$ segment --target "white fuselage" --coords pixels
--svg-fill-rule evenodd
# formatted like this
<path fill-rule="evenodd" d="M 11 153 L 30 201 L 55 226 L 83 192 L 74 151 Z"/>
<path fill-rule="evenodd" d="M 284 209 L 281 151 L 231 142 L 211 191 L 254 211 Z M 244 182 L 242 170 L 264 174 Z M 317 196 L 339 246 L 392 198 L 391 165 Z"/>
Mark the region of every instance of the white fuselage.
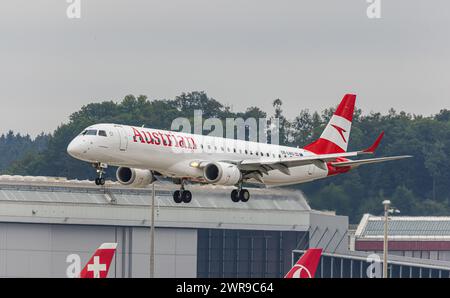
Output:
<path fill-rule="evenodd" d="M 112 124 L 98 124 L 89 127 L 85 130 L 93 132 L 78 135 L 69 145 L 67 150 L 71 156 L 84 161 L 126 167 L 153 170 L 169 177 L 182 178 L 188 178 L 201 181 L 203 177 L 203 169 L 192 165 L 197 163 L 225 161 L 236 162 L 247 160 L 276 161 L 292 157 L 308 156 L 315 155 L 304 149 L 238 140 L 168 131 L 163 130 Z M 290 176 L 277 170 L 272 170 L 262 177 L 265 184 L 269 186 L 296 184 L 326 177 L 328 173 L 325 166 L 319 167 L 314 164 L 290 168 Z M 257 182 L 255 179 L 248 182 Z"/>

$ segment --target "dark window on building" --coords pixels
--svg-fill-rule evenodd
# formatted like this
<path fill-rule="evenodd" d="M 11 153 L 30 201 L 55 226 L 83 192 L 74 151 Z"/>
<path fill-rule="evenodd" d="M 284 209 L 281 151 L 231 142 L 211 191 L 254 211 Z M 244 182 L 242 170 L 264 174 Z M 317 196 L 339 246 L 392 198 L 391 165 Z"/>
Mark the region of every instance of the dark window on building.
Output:
<path fill-rule="evenodd" d="M 283 277 L 291 267 L 292 257 L 291 253 L 296 247 L 304 235 L 304 232 L 288 232 L 266 231 L 242 230 L 199 229 L 198 232 L 197 276 L 201 278 L 215 277 L 218 278 L 240 278 L 253 277 L 257 278 L 272 277 Z"/>

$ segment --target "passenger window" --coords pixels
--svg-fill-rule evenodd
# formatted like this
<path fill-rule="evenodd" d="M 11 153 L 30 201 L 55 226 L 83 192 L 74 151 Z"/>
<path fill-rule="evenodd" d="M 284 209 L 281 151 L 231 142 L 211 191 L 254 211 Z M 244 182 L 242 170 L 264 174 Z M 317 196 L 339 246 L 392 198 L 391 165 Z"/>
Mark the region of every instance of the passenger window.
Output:
<path fill-rule="evenodd" d="M 107 137 L 107 135 L 106 131 L 102 130 L 99 130 L 98 135 L 100 136 Z"/>

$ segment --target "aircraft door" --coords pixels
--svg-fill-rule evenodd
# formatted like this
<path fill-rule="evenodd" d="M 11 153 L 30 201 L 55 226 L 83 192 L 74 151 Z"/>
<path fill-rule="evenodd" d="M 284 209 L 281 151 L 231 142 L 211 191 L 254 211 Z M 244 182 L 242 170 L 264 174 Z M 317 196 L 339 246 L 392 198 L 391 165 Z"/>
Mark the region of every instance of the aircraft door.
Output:
<path fill-rule="evenodd" d="M 116 126 L 119 135 L 120 141 L 120 151 L 126 151 L 128 146 L 128 138 L 126 130 L 121 126 Z"/>

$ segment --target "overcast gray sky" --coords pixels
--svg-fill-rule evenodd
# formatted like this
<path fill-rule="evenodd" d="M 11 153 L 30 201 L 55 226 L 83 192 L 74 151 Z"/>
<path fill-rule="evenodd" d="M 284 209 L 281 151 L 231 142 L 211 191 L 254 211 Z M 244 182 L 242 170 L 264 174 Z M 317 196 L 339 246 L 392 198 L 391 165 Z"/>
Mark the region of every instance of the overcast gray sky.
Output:
<path fill-rule="evenodd" d="M 173 98 L 183 92 L 201 90 L 238 111 L 252 104 L 272 112 L 271 101 L 278 97 L 282 99 L 287 116 L 293 117 L 303 108 L 319 111 L 338 103 L 345 92 L 358 93 L 357 105 L 366 112 L 374 111 L 385 112 L 390 108 L 428 115 L 450 106 L 450 1 L 381 0 L 381 19 L 367 19 L 366 11 L 369 4 L 364 0 L 309 0 L 163 0 L 153 1 L 81 0 L 81 19 L 67 19 L 66 9 L 69 4 L 62 0 L 3 0 L 0 4 L 0 132 L 13 130 L 34 135 L 42 131 L 51 132 L 61 123 L 68 121 L 68 116 L 83 105 L 94 101 L 117 100 L 128 94 L 144 94 L 152 98 Z"/>

